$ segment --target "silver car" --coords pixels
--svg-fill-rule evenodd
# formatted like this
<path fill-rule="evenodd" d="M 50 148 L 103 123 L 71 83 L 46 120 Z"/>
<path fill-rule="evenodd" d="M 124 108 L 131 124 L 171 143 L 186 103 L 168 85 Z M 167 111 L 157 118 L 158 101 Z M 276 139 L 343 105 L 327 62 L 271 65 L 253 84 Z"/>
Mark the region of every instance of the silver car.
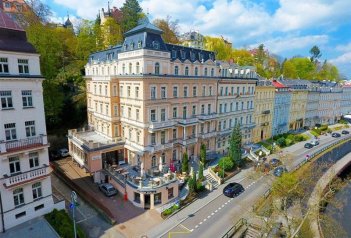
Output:
<path fill-rule="evenodd" d="M 99 185 L 99 190 L 102 191 L 105 195 L 109 197 L 117 194 L 117 191 L 112 184 L 108 183 L 104 183 Z"/>

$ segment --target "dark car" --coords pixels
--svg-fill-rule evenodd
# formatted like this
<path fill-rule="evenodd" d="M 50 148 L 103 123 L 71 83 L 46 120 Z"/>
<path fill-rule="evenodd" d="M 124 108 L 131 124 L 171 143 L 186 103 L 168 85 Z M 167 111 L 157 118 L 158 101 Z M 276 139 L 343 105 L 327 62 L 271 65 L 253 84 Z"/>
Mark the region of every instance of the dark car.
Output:
<path fill-rule="evenodd" d="M 274 158 L 269 161 L 271 162 L 269 162 L 272 167 L 276 167 L 281 164 L 281 161 L 279 160 L 280 159 Z"/>
<path fill-rule="evenodd" d="M 59 155 L 58 151 L 50 151 L 49 153 L 49 157 L 50 161 L 53 161 L 61 158 L 60 153 Z"/>
<path fill-rule="evenodd" d="M 287 169 L 281 166 L 280 166 L 276 168 L 275 168 L 273 172 L 274 176 L 278 177 L 282 176 L 283 173 L 288 171 L 287 170 Z"/>
<path fill-rule="evenodd" d="M 104 183 L 99 185 L 99 190 L 102 191 L 105 195 L 109 197 L 117 194 L 117 191 L 112 184 L 108 183 Z"/>
<path fill-rule="evenodd" d="M 229 183 L 223 190 L 223 194 L 226 196 L 230 197 L 234 197 L 237 196 L 243 192 L 244 192 L 244 189 L 242 185 L 237 183 Z"/>
<path fill-rule="evenodd" d="M 349 134 L 349 131 L 344 130 L 340 133 L 345 134 Z"/>
<path fill-rule="evenodd" d="M 313 148 L 313 145 L 310 143 L 305 143 L 304 148 L 309 148 L 307 149 Z"/>
<path fill-rule="evenodd" d="M 332 137 L 336 137 L 335 138 L 342 136 L 338 133 L 332 133 Z"/>

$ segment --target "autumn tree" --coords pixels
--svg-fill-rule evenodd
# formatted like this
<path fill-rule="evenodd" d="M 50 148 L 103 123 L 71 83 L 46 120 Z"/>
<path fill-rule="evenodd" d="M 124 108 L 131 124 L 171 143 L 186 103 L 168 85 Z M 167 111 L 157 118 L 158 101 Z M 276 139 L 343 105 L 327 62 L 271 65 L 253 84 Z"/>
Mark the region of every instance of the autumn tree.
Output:
<path fill-rule="evenodd" d="M 122 43 L 123 39 L 121 26 L 111 17 L 108 17 L 104 23 L 103 22 L 102 30 L 104 46 L 104 48 L 106 48 L 110 46 Z"/>
<path fill-rule="evenodd" d="M 231 46 L 225 43 L 225 42 L 222 38 L 216 37 L 205 36 L 204 39 L 205 50 L 214 51 L 216 54 L 216 59 L 222 60 L 226 60 L 230 59 L 231 54 L 232 50 Z"/>
<path fill-rule="evenodd" d="M 171 20 L 171 16 L 167 16 L 166 19 L 155 19 L 153 23 L 163 31 L 162 37 L 165 42 L 168 43 L 175 44 L 179 44 L 180 42 L 179 38 L 178 37 L 179 33 L 179 29 L 178 20 L 173 21 Z"/>
<path fill-rule="evenodd" d="M 124 33 L 130 30 L 138 25 L 138 21 L 142 16 L 142 9 L 139 4 L 137 0 L 126 0 L 121 8 L 122 15 L 122 19 L 121 23 L 122 33 Z"/>

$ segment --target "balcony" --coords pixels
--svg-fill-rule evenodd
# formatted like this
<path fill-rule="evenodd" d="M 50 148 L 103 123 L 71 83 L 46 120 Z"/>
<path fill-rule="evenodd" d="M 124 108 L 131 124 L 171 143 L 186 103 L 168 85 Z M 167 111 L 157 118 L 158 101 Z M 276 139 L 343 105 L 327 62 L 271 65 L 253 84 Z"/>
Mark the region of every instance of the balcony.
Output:
<path fill-rule="evenodd" d="M 36 179 L 44 177 L 50 174 L 50 171 L 49 166 L 44 164 L 44 166 L 40 168 L 26 172 L 15 175 L 8 177 L 7 178 L 5 174 L 4 176 L 5 180 L 4 185 L 6 188 L 10 188 L 17 185 L 26 183 Z"/>
<path fill-rule="evenodd" d="M 178 123 L 182 125 L 194 124 L 198 122 L 198 118 L 194 117 L 193 118 L 179 119 L 177 119 Z"/>
<path fill-rule="evenodd" d="M 263 113 L 262 114 L 268 115 L 269 113 L 270 115 L 270 110 L 265 110 L 261 112 Z"/>
<path fill-rule="evenodd" d="M 243 128 L 248 129 L 252 129 L 257 125 L 254 123 L 249 123 L 244 125 L 243 124 Z"/>
<path fill-rule="evenodd" d="M 265 122 L 260 124 L 262 125 L 260 126 L 268 126 L 269 124 L 269 122 Z"/>
<path fill-rule="evenodd" d="M 151 153 L 155 153 L 156 152 L 168 149 L 173 148 L 173 141 L 169 141 L 168 143 L 155 145 L 152 146 Z"/>
<path fill-rule="evenodd" d="M 40 135 L 40 136 L 23 139 L 18 140 L 14 141 L 4 142 L 6 141 L 0 141 L 0 154 L 5 153 L 9 153 L 14 152 L 41 147 L 47 145 L 48 147 L 47 136 L 45 135 Z"/>
<path fill-rule="evenodd" d="M 169 121 L 159 122 L 150 122 L 149 125 L 148 130 L 149 128 L 149 132 L 154 132 L 155 130 L 164 129 L 168 127 L 172 127 L 176 125 L 176 121 L 168 120 Z"/>
<path fill-rule="evenodd" d="M 192 144 L 197 143 L 198 139 L 198 138 L 194 136 L 190 136 L 186 139 L 181 139 L 183 138 L 177 139 L 173 142 L 176 143 L 177 143 L 183 146 L 187 146 Z"/>
<path fill-rule="evenodd" d="M 214 137 L 218 134 L 217 133 L 216 131 L 211 131 L 213 132 L 205 133 L 201 133 L 200 136 L 201 139 L 205 139 L 209 138 Z"/>
<path fill-rule="evenodd" d="M 206 120 L 211 120 L 217 118 L 217 114 L 216 113 L 212 113 L 210 114 L 206 114 L 208 115 L 203 114 L 198 116 L 198 119 L 201 120 L 205 121 Z"/>

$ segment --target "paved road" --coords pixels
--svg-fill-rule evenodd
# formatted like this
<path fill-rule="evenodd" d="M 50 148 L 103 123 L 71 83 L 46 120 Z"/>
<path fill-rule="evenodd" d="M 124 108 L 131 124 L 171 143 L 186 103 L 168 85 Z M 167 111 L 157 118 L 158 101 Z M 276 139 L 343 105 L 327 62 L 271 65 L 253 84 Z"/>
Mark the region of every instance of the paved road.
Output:
<path fill-rule="evenodd" d="M 199 200 L 153 229 L 148 233 L 148 237 L 166 237 L 170 238 L 183 237 L 218 237 L 223 234 L 246 213 L 250 211 L 254 202 L 265 194 L 272 181 L 272 175 L 262 176 L 255 176 L 259 178 L 250 177 L 250 171 L 246 171 L 247 176 L 243 177 L 241 173 L 229 180 L 229 182 L 241 182 L 245 189 L 244 193 L 234 199 L 225 197 L 222 193 L 222 190 L 226 184 L 222 185 L 215 191 L 210 194 L 211 198 Z M 283 155 L 290 154 L 291 158 L 282 158 L 289 170 L 295 167 L 306 158 L 306 154 L 310 154 L 315 152 L 321 148 L 345 137 L 343 134 L 340 138 L 334 138 L 329 135 L 320 137 L 320 145 L 310 149 L 306 149 L 303 147 L 306 142 L 301 142 L 285 149 Z M 251 175 L 253 174 L 251 168 Z"/>
<path fill-rule="evenodd" d="M 88 236 L 90 238 L 95 238 L 100 237 L 106 233 L 112 227 L 101 215 L 86 202 L 82 199 L 78 197 L 79 206 L 77 207 L 75 215 L 77 224 L 81 226 Z M 72 217 L 72 213 L 69 207 L 70 202 L 70 195 L 72 190 L 53 173 L 51 173 L 52 187 L 54 192 L 60 194 L 63 198 L 64 196 L 66 208 L 70 216 Z M 114 233 L 115 237 L 125 237 L 120 234 L 115 230 Z"/>

